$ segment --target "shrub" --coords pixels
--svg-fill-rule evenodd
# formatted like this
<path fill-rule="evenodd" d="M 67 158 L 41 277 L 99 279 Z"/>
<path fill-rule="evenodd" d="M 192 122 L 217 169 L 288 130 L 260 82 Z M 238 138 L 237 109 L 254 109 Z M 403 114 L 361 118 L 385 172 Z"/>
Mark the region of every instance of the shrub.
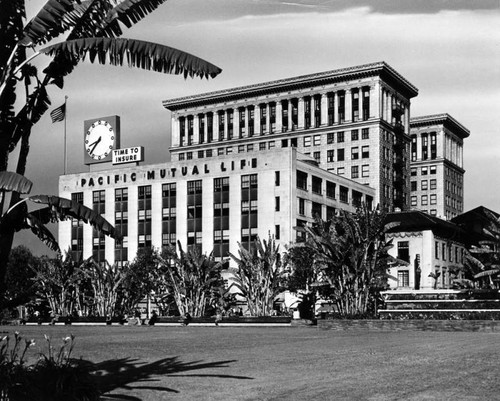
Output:
<path fill-rule="evenodd" d="M 11 347 L 9 335 L 1 338 L 0 355 L 0 401 L 19 401 L 23 400 L 42 401 L 60 401 L 64 400 L 73 401 L 86 401 L 99 400 L 100 395 L 93 377 L 90 372 L 89 365 L 77 360 L 71 359 L 71 355 L 74 345 L 74 335 L 64 338 L 58 350 L 54 349 L 49 336 L 45 335 L 48 348 L 48 354 L 41 353 L 38 361 L 34 364 L 27 364 L 26 359 L 27 350 L 35 345 L 35 340 L 24 339 L 17 331 L 14 335 L 14 343 Z"/>

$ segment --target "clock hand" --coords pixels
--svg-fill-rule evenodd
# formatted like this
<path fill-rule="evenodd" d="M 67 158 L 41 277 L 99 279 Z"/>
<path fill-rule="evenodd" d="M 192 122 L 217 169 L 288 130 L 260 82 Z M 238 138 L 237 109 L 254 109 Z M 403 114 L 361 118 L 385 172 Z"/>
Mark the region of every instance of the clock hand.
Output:
<path fill-rule="evenodd" d="M 91 146 L 92 148 L 90 151 L 90 153 L 93 153 L 96 147 L 100 142 L 102 137 L 99 137 L 96 141 L 89 145 L 89 149 Z"/>

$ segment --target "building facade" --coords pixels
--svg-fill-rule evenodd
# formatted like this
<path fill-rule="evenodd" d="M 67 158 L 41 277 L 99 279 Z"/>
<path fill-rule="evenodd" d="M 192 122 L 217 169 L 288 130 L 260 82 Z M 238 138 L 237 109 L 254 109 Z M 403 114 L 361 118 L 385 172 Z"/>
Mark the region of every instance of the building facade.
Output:
<path fill-rule="evenodd" d="M 464 261 L 465 243 L 466 233 L 457 225 L 419 211 L 405 211 L 407 212 L 392 213 L 387 215 L 387 222 L 398 222 L 397 226 L 390 229 L 386 236 L 388 240 L 392 240 L 393 246 L 389 251 L 390 255 L 406 263 L 394 264 L 388 273 L 398 280 L 389 280 L 390 289 L 427 289 L 440 288 L 444 289 L 451 288 L 453 279 L 460 277 Z"/>
<path fill-rule="evenodd" d="M 387 210 L 408 209 L 410 191 L 409 162 L 410 140 L 410 99 L 416 96 L 418 92 L 416 88 L 385 62 L 365 65 L 180 98 L 164 101 L 163 106 L 172 112 L 172 161 L 179 162 L 236 155 L 254 155 L 270 149 L 296 148 L 299 152 L 314 158 L 322 169 L 367 185 L 375 189 L 375 203 Z"/>
<path fill-rule="evenodd" d="M 239 242 L 248 247 L 258 236 L 264 239 L 271 233 L 284 246 L 297 239 L 294 227 L 312 221 L 316 215 L 326 220 L 339 209 L 354 211 L 362 202 L 373 205 L 376 193 L 373 188 L 321 169 L 313 158 L 301 154 L 293 147 L 251 153 L 220 155 L 218 157 L 178 161 L 152 165 L 107 167 L 90 172 L 61 176 L 59 180 L 59 195 L 82 203 L 103 215 L 124 237 L 121 244 L 76 220 L 59 222 L 59 242 L 62 249 L 70 249 L 74 258 L 93 256 L 96 261 L 123 264 L 134 259 L 138 248 L 149 247 L 160 248 L 180 241 L 183 249 L 197 248 L 204 253 L 214 252 L 214 256 L 220 260 L 228 259 L 228 252 L 237 254 Z"/>
<path fill-rule="evenodd" d="M 415 117 L 410 120 L 411 132 L 411 178 L 410 183 L 411 187 L 410 204 L 411 209 L 416 209 L 444 219 L 450 220 L 463 212 L 464 204 L 464 185 L 463 142 L 470 134 L 469 130 L 448 114 L 440 114 L 428 116 Z"/>

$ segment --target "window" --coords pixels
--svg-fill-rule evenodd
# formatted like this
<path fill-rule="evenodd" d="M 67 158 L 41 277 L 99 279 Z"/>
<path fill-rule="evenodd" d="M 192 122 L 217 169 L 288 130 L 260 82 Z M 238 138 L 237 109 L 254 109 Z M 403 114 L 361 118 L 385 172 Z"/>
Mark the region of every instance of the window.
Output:
<path fill-rule="evenodd" d="M 224 155 L 224 148 L 218 148 L 217 151 L 218 155 Z"/>
<path fill-rule="evenodd" d="M 316 146 L 320 146 L 321 144 L 321 135 L 314 135 L 313 140 L 313 145 Z"/>
<path fill-rule="evenodd" d="M 359 139 L 359 132 L 356 128 L 356 130 L 351 130 L 351 141 L 355 141 Z"/>
<path fill-rule="evenodd" d="M 398 249 L 398 259 L 400 259 L 407 262 L 410 262 L 409 247 L 409 241 L 398 241 L 397 247 Z"/>
<path fill-rule="evenodd" d="M 407 270 L 400 270 L 402 271 L 398 271 L 398 287 L 409 287 L 409 271 Z"/>
<path fill-rule="evenodd" d="M 193 156 L 193 153 L 191 152 L 187 152 L 186 155 L 186 159 L 188 160 L 192 160 Z"/>
<path fill-rule="evenodd" d="M 322 179 L 318 177 L 314 176 L 312 176 L 312 191 L 313 193 L 321 195 L 322 193 Z"/>
<path fill-rule="evenodd" d="M 423 190 L 427 190 L 428 188 L 428 181 L 426 180 L 422 180 L 421 183 L 421 189 Z"/>
<path fill-rule="evenodd" d="M 280 171 L 275 171 L 275 186 L 280 186 Z"/>
<path fill-rule="evenodd" d="M 275 239 L 278 240 L 280 239 L 280 225 L 275 225 Z"/>
<path fill-rule="evenodd" d="M 428 196 L 426 195 L 422 195 L 421 198 L 421 205 L 423 206 L 427 206 L 428 204 Z"/>
<path fill-rule="evenodd" d="M 345 168 L 343 167 L 338 167 L 337 170 L 337 175 L 342 176 L 345 174 Z"/>
<path fill-rule="evenodd" d="M 138 247 L 150 247 L 152 244 L 151 240 L 152 220 L 152 193 L 152 189 L 150 185 L 146 186 L 139 186 L 138 189 Z"/>
<path fill-rule="evenodd" d="M 333 149 L 331 150 L 327 150 L 327 162 L 333 162 L 334 160 L 334 151 Z"/>
<path fill-rule="evenodd" d="M 417 206 L 417 196 L 411 196 L 410 201 L 411 199 L 411 206 Z"/>
<path fill-rule="evenodd" d="M 238 153 L 242 153 L 245 152 L 245 145 L 238 145 Z"/>
<path fill-rule="evenodd" d="M 365 178 L 369 177 L 370 176 L 369 171 L 369 165 L 362 165 L 362 177 Z"/>
<path fill-rule="evenodd" d="M 269 141 L 268 144 L 268 149 L 273 149 L 275 146 L 275 141 Z"/>
<path fill-rule="evenodd" d="M 349 190 L 348 188 L 343 186 L 339 186 L 339 200 L 344 203 L 348 203 L 349 201 Z"/>
<path fill-rule="evenodd" d="M 297 170 L 297 188 L 302 189 L 307 191 L 307 173 Z"/>
<path fill-rule="evenodd" d="M 369 139 L 369 128 L 363 128 L 362 131 L 362 139 Z"/>
<path fill-rule="evenodd" d="M 345 150 L 343 149 L 338 149 L 337 152 L 337 160 L 340 161 L 344 161 L 345 159 Z"/>
<path fill-rule="evenodd" d="M 303 139 L 303 145 L 304 147 L 308 147 L 311 146 L 311 137 L 309 136 L 305 136 Z"/>
<path fill-rule="evenodd" d="M 313 152 L 313 157 L 319 164 L 321 160 L 321 152 L 317 151 L 318 152 Z"/>
<path fill-rule="evenodd" d="M 359 178 L 359 166 L 351 166 L 351 178 L 356 179 L 354 178 Z"/>
<path fill-rule="evenodd" d="M 176 183 L 171 183 L 169 184 L 163 184 L 162 187 L 162 246 L 172 245 L 175 246 L 176 244 L 176 218 L 177 214 L 176 201 Z"/>
<path fill-rule="evenodd" d="M 204 158 L 204 152 L 205 151 L 201 150 L 199 151 L 198 152 L 198 157 L 199 159 Z"/>
<path fill-rule="evenodd" d="M 437 203 L 437 195 L 435 194 L 431 194 L 430 197 L 430 205 L 436 205 Z"/>
<path fill-rule="evenodd" d="M 264 142 L 260 142 L 259 145 L 259 150 L 266 150 L 266 143 Z"/>
<path fill-rule="evenodd" d="M 356 160 L 359 159 L 359 148 L 357 147 L 352 147 L 351 150 L 351 158 L 352 160 Z"/>
<path fill-rule="evenodd" d="M 311 211 L 312 217 L 316 218 L 322 218 L 322 206 L 321 204 L 316 202 L 312 202 L 312 206 Z"/>
<path fill-rule="evenodd" d="M 421 175 L 427 175 L 428 173 L 428 167 L 422 167 L 421 170 Z"/>
<path fill-rule="evenodd" d="M 333 144 L 334 142 L 335 137 L 333 132 L 329 132 L 328 134 L 327 132 L 327 144 Z"/>
<path fill-rule="evenodd" d="M 439 259 L 439 242 L 437 241 L 435 241 L 435 258 L 438 259 Z"/>
<path fill-rule="evenodd" d="M 367 145 L 363 146 L 362 147 L 362 158 L 364 159 L 369 158 L 369 146 Z"/>
<path fill-rule="evenodd" d="M 430 173 L 431 175 L 435 175 L 437 170 L 436 166 L 431 166 L 430 169 Z"/>
<path fill-rule="evenodd" d="M 181 161 L 185 160 L 185 153 L 179 153 L 178 157 L 179 161 Z"/>
<path fill-rule="evenodd" d="M 411 161 L 416 161 L 417 159 L 417 135 L 411 135 Z"/>
<path fill-rule="evenodd" d="M 326 195 L 328 198 L 335 199 L 336 184 L 329 181 L 326 181 Z"/>
<path fill-rule="evenodd" d="M 417 191 L 417 187 L 418 189 L 417 184 L 418 184 L 417 181 L 411 181 L 410 186 L 411 184 L 411 191 Z"/>
<path fill-rule="evenodd" d="M 445 262 L 446 260 L 446 244 L 444 243 L 442 243 L 442 253 L 441 251 L 442 258 Z"/>
<path fill-rule="evenodd" d="M 305 215 L 305 200 L 302 198 L 298 198 L 299 201 L 298 206 L 298 213 L 301 215 Z"/>
<path fill-rule="evenodd" d="M 417 176 L 417 168 L 411 168 L 410 172 L 411 176 Z"/>
<path fill-rule="evenodd" d="M 254 145 L 252 144 L 247 144 L 247 152 L 252 152 L 254 149 Z"/>
<path fill-rule="evenodd" d="M 280 211 L 280 198 L 281 197 L 277 196 L 275 198 L 275 211 Z"/>
<path fill-rule="evenodd" d="M 338 132 L 337 135 L 337 142 L 340 143 L 344 142 L 344 132 Z"/>

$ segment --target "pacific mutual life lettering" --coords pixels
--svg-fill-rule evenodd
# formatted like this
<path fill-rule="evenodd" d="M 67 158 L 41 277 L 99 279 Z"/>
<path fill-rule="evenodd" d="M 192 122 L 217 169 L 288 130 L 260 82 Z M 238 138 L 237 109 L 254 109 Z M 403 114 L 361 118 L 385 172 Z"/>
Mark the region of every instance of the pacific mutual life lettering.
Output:
<path fill-rule="evenodd" d="M 197 165 L 154 169 L 145 171 L 108 175 L 85 178 L 81 178 L 79 182 L 80 187 L 91 187 L 108 185 L 123 184 L 131 182 L 144 181 L 149 181 L 158 179 L 175 178 L 190 176 L 199 176 L 202 174 L 211 174 L 211 167 L 218 167 L 219 172 L 227 172 L 239 170 L 243 170 L 247 168 L 257 168 L 257 158 L 253 158 L 249 161 L 242 159 L 238 161 L 222 162 L 218 165 L 214 164 L 205 164 L 201 166 Z"/>

